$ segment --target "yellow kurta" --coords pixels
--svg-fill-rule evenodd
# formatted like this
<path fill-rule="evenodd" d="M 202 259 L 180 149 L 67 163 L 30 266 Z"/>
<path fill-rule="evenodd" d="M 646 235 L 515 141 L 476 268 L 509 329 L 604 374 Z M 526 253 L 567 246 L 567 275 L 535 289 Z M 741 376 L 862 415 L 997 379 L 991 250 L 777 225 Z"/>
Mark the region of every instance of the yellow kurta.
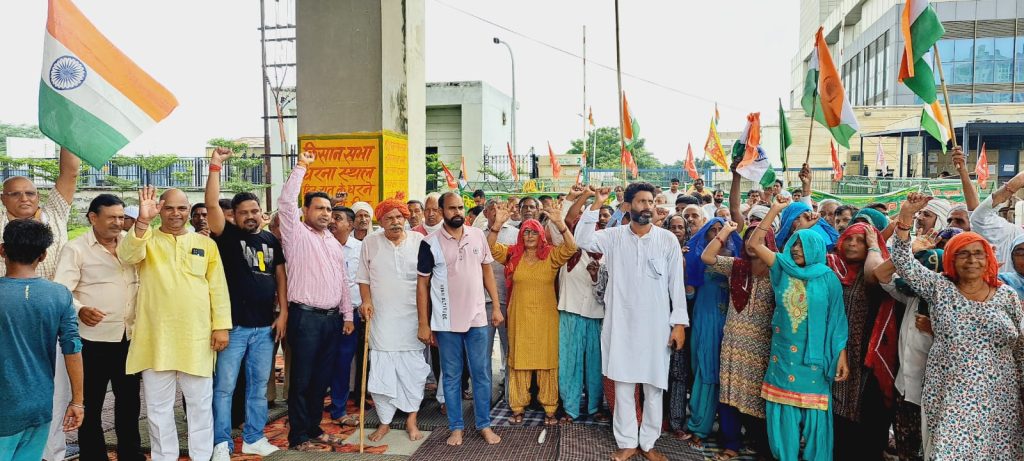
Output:
<path fill-rule="evenodd" d="M 216 243 L 208 237 L 195 233 L 175 236 L 150 227 L 142 238 L 137 238 L 133 228 L 118 246 L 118 257 L 127 264 L 138 264 L 139 283 L 134 334 L 129 350 L 126 367 L 126 373 L 137 373 L 147 369 L 158 371 L 178 371 L 201 377 L 212 377 L 216 353 L 211 348 L 212 331 L 232 328 L 230 304 L 224 271 Z"/>
<path fill-rule="evenodd" d="M 513 276 L 513 286 L 508 308 L 509 366 L 517 370 L 537 370 L 554 369 L 558 367 L 559 320 L 555 287 L 555 279 L 561 266 L 565 264 L 577 249 L 574 243 L 565 242 L 552 249 L 546 259 L 530 263 L 522 256 Z M 504 265 L 508 257 L 508 246 L 497 243 L 491 246 L 493 258 Z"/>

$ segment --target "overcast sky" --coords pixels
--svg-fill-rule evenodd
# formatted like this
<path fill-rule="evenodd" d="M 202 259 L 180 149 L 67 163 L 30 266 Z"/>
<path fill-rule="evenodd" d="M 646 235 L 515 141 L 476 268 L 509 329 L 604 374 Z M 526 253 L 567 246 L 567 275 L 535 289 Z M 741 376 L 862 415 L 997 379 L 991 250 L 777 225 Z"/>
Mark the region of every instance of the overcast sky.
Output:
<path fill-rule="evenodd" d="M 623 86 L 648 147 L 666 164 L 683 157 L 688 141 L 700 153 L 716 99 L 719 103 L 722 130 L 740 130 L 747 112 L 761 111 L 765 121 L 774 120 L 778 98 L 788 96 L 790 61 L 797 45 L 798 1 L 733 0 L 713 2 L 622 0 L 620 4 L 622 71 L 679 91 L 667 89 L 624 75 Z M 508 52 L 491 41 L 496 35 L 509 43 L 515 52 L 518 110 L 518 151 L 534 146 L 541 150 L 549 140 L 557 153 L 568 149 L 570 140 L 582 135 L 582 65 L 579 59 L 550 47 L 582 54 L 582 26 L 587 25 L 587 98 L 598 126 L 617 125 L 616 74 L 601 65 L 615 66 L 614 7 L 613 0 L 426 0 L 426 81 L 483 80 L 510 95 L 511 85 Z M 115 0 L 76 0 L 78 6 L 109 39 L 177 96 L 180 105 L 171 116 L 127 146 L 125 152 L 199 154 L 210 137 L 262 136 L 260 83 L 259 10 L 257 0 L 181 0 L 174 2 Z M 4 44 L 0 82 L 6 96 L 0 104 L 0 122 L 35 123 L 46 12 L 45 0 L 0 2 L 0 43 Z M 275 1 L 268 0 L 272 21 Z"/>

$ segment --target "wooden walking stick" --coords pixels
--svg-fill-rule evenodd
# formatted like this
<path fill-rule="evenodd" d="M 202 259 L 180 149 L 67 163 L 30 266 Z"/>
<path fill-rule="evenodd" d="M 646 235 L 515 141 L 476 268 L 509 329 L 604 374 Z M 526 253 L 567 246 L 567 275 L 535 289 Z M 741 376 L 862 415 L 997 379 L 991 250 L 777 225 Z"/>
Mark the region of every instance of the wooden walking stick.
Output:
<path fill-rule="evenodd" d="M 361 387 L 359 422 L 359 454 L 364 452 L 365 439 L 364 435 L 365 429 L 365 409 L 366 395 L 368 354 L 370 334 L 370 327 L 371 319 L 368 317 L 365 321 L 365 331 L 364 352 L 362 360 Z"/>

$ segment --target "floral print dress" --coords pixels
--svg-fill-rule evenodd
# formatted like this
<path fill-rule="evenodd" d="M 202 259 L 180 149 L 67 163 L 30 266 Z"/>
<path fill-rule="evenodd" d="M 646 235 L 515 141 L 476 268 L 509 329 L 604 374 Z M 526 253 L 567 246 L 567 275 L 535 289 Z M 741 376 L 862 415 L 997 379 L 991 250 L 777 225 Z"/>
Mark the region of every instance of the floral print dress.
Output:
<path fill-rule="evenodd" d="M 894 237 L 892 260 L 899 275 L 929 304 L 934 335 L 926 366 L 922 404 L 931 438 L 924 446 L 928 460 L 1024 460 L 1024 406 L 1022 402 L 1022 387 L 1024 383 L 1024 316 L 1016 292 L 1006 285 L 1000 286 L 991 300 L 979 302 L 966 299 L 951 280 L 924 267 L 912 256 L 909 242 Z"/>

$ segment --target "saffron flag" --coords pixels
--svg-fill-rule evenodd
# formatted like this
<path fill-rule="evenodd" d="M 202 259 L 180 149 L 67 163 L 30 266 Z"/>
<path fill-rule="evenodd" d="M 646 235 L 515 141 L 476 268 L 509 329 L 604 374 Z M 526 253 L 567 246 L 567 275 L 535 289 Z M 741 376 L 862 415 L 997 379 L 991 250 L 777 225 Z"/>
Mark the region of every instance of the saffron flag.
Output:
<path fill-rule="evenodd" d="M 843 175 L 843 170 L 842 165 L 839 160 L 838 155 L 837 149 L 834 142 L 830 140 L 831 159 L 833 168 L 833 173 L 834 175 L 833 180 L 838 181 L 842 179 Z"/>
<path fill-rule="evenodd" d="M 716 126 L 719 122 L 719 111 L 717 101 L 715 103 L 714 115 L 714 119 Z"/>
<path fill-rule="evenodd" d="M 636 163 L 631 152 L 626 148 L 625 144 L 621 144 L 621 162 L 624 167 L 629 169 L 632 174 L 634 178 L 638 177 L 638 168 Z"/>
<path fill-rule="evenodd" d="M 94 167 L 99 168 L 119 150 L 146 130 L 165 118 L 175 109 L 178 103 L 171 93 L 125 55 L 101 33 L 70 0 L 49 0 L 43 62 L 39 92 L 39 127 L 41 132 Z"/>
<path fill-rule="evenodd" d="M 634 136 L 632 124 L 632 118 L 629 109 L 628 103 L 624 90 L 622 93 L 622 109 L 621 120 L 623 132 L 622 135 L 625 141 L 630 142 L 633 140 Z"/>
<path fill-rule="evenodd" d="M 927 0 L 907 0 L 901 15 L 901 30 L 905 45 L 902 55 L 898 80 L 924 101 L 920 124 L 923 129 L 940 142 L 944 153 L 947 142 L 950 138 L 949 124 L 944 115 L 938 101 L 933 71 L 925 56 L 944 33 L 944 29 L 936 13 Z"/>
<path fill-rule="evenodd" d="M 793 144 L 791 132 L 788 127 L 788 123 L 780 98 L 779 103 L 780 147 L 780 159 L 782 164 L 783 172 L 784 172 L 788 169 L 787 154 L 787 149 Z"/>
<path fill-rule="evenodd" d="M 449 169 L 444 163 L 445 162 L 440 162 L 444 172 L 446 181 L 449 189 L 457 189 L 458 185 L 455 178 L 452 173 Z"/>
<path fill-rule="evenodd" d="M 716 126 L 717 125 L 716 121 L 712 118 L 710 125 L 708 136 L 704 147 L 704 151 L 707 157 L 711 159 L 713 163 L 725 171 L 729 171 L 729 166 Z"/>
<path fill-rule="evenodd" d="M 888 167 L 886 159 L 879 139 L 877 142 L 876 157 L 876 168 L 881 171 L 880 176 L 885 176 L 888 172 Z"/>
<path fill-rule="evenodd" d="M 551 147 L 550 142 L 548 142 L 549 154 L 549 158 L 552 171 L 552 175 L 554 179 L 560 179 L 561 169 L 560 165 Z"/>
<path fill-rule="evenodd" d="M 592 111 L 592 107 L 588 108 L 588 121 L 591 127 L 594 127 L 595 125 Z"/>
<path fill-rule="evenodd" d="M 987 157 L 985 144 L 983 143 L 979 153 L 976 166 L 975 171 L 980 189 L 987 189 L 987 182 L 989 177 L 989 173 Z"/>
<path fill-rule="evenodd" d="M 691 180 L 696 180 L 699 176 L 699 175 L 696 169 L 692 146 L 688 142 L 687 152 L 687 156 L 685 162 L 685 170 Z"/>
<path fill-rule="evenodd" d="M 733 145 L 732 156 L 734 162 L 739 161 L 735 171 L 745 178 L 759 184 L 766 189 L 774 184 L 776 176 L 774 170 L 771 166 L 766 154 L 759 144 L 760 140 L 760 128 L 759 113 L 752 113 L 747 116 L 747 123 L 740 137 Z"/>
<path fill-rule="evenodd" d="M 458 180 L 458 184 L 460 189 L 465 189 L 468 184 L 468 176 L 466 168 L 465 157 L 461 155 L 460 160 L 460 171 Z"/>
<path fill-rule="evenodd" d="M 514 181 L 519 181 L 518 169 L 516 163 L 511 147 L 509 143 L 507 143 L 507 149 L 510 169 L 511 175 Z"/>
<path fill-rule="evenodd" d="M 849 149 L 849 141 L 853 134 L 857 132 L 859 126 L 849 101 L 846 97 L 842 82 L 833 61 L 823 34 L 823 28 L 819 28 L 816 37 L 816 44 L 811 54 L 804 86 L 804 92 L 800 102 L 807 116 L 814 114 L 814 120 L 828 128 L 834 139 L 841 145 Z"/>

